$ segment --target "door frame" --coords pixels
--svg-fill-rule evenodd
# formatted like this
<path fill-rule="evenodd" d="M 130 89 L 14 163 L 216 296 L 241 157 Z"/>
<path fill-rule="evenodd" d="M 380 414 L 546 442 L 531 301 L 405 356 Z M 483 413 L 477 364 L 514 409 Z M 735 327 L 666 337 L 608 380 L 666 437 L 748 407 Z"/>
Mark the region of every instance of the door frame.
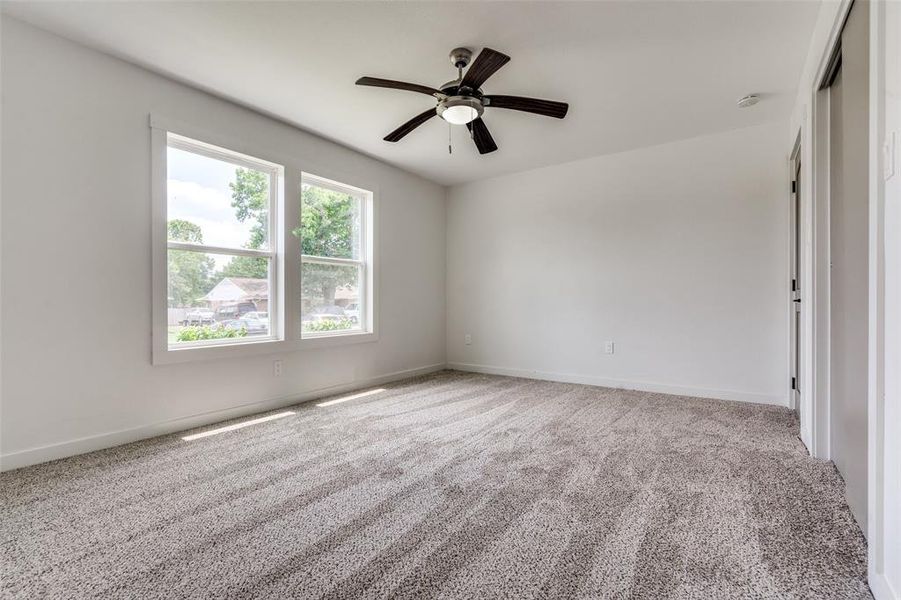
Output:
<path fill-rule="evenodd" d="M 802 213 L 803 197 L 801 186 L 803 179 L 801 171 L 802 160 L 801 153 L 801 137 L 799 132 L 791 152 L 789 168 L 790 179 L 789 212 L 789 286 L 788 306 L 789 320 L 789 407 L 800 412 L 801 418 L 801 438 L 807 445 L 811 429 L 807 426 L 807 415 L 811 409 L 802 402 L 802 382 L 807 380 L 804 375 L 802 332 L 804 318 L 806 311 L 802 299 L 802 290 L 806 290 L 803 279 L 804 267 L 804 222 Z"/>
<path fill-rule="evenodd" d="M 898 148 L 884 154 L 889 139 L 888 124 L 893 124 L 895 145 L 900 134 L 898 120 L 901 110 L 897 104 L 897 89 L 893 91 L 894 105 L 887 108 L 887 79 L 892 76 L 895 86 L 901 78 L 901 63 L 895 54 L 901 43 L 901 16 L 897 5 L 892 6 L 892 24 L 888 24 L 887 1 L 873 0 L 870 7 L 870 47 L 869 58 L 870 84 L 869 153 L 871 157 L 869 168 L 869 272 L 868 276 L 869 310 L 868 351 L 870 356 L 868 378 L 868 567 L 870 585 L 876 599 L 901 598 L 901 527 L 886 516 L 897 515 L 897 507 L 901 502 L 901 418 L 885 418 L 887 406 L 897 416 L 901 397 L 897 384 L 898 355 L 901 333 L 898 326 L 899 306 L 886 306 L 887 290 L 892 289 L 892 302 L 897 302 L 901 268 L 897 255 L 886 260 L 885 248 L 899 248 L 900 233 L 896 227 L 886 226 L 887 203 L 891 203 L 890 212 L 896 220 L 901 196 L 898 181 L 901 169 Z M 890 168 L 895 179 L 888 185 Z M 894 373 L 890 382 L 886 372 Z M 888 68 L 895 69 L 889 76 Z"/>
<path fill-rule="evenodd" d="M 839 51 L 842 30 L 854 0 L 840 0 L 837 4 L 825 5 L 832 13 L 826 17 L 830 20 L 829 32 L 819 44 L 820 55 L 799 97 L 804 99 L 799 122 L 793 133 L 791 151 L 788 155 L 789 186 L 794 177 L 794 158 L 797 151 L 801 167 L 800 197 L 801 227 L 801 288 L 804 292 L 799 345 L 801 350 L 800 427 L 800 437 L 813 457 L 831 460 L 830 337 L 830 169 L 829 121 L 830 111 L 828 85 L 836 66 L 835 59 Z M 788 397 L 792 397 L 790 387 L 793 357 L 790 338 L 786 366 Z M 787 306 L 787 327 L 791 326 L 791 306 Z M 788 273 L 791 273 L 791 251 L 787 257 Z M 787 222 L 791 224 L 791 215 L 787 214 Z M 790 201 L 785 211 L 792 210 Z M 791 243 L 791 231 L 786 239 Z"/>
<path fill-rule="evenodd" d="M 802 391 L 802 401 L 810 406 L 810 414 L 806 420 L 810 430 L 809 450 L 814 457 L 828 460 L 832 459 L 831 436 L 831 270 L 830 266 L 831 190 L 830 97 L 829 86 L 837 68 L 840 51 L 841 33 L 854 0 L 843 0 L 836 13 L 830 35 L 813 81 L 810 119 L 803 124 L 809 128 L 811 145 L 807 165 L 802 157 L 802 202 L 807 199 L 808 210 L 804 212 L 804 229 L 809 237 L 802 268 L 807 290 L 807 312 L 803 338 L 802 354 L 808 357 L 806 372 L 808 383 Z"/>
<path fill-rule="evenodd" d="M 901 248 L 901 231 L 886 226 L 886 202 L 890 202 L 894 219 L 901 208 L 901 192 L 896 181 L 887 192 L 883 150 L 887 140 L 886 81 L 888 67 L 898 70 L 900 61 L 887 61 L 891 48 L 901 47 L 901 32 L 896 24 L 887 32 L 887 1 L 870 0 L 869 212 L 868 335 L 868 509 L 868 581 L 877 600 L 901 600 L 901 572 L 893 572 L 890 565 L 901 565 L 901 543 L 886 517 L 888 507 L 900 499 L 901 419 L 886 419 L 886 407 L 899 414 L 901 398 L 897 376 L 889 382 L 886 372 L 897 368 L 898 350 L 901 345 L 900 309 L 895 306 L 886 306 L 886 291 L 891 288 L 896 302 L 901 286 L 901 259 L 889 257 L 887 270 L 885 247 Z M 825 40 L 810 87 L 801 91 L 806 105 L 796 134 L 801 138 L 801 184 L 803 252 L 802 275 L 807 310 L 802 323 L 802 376 L 806 378 L 801 390 L 801 407 L 808 401 L 811 411 L 805 416 L 802 410 L 801 437 L 814 457 L 831 460 L 830 419 L 830 254 L 829 123 L 830 111 L 828 85 L 844 24 L 854 0 L 842 0 L 828 7 L 831 29 Z M 894 178 L 901 175 L 901 132 L 895 131 Z M 894 108 L 895 129 L 901 110 Z M 805 425 L 811 428 L 805 440 Z M 901 79 L 901 73 L 896 73 L 895 82 Z"/>

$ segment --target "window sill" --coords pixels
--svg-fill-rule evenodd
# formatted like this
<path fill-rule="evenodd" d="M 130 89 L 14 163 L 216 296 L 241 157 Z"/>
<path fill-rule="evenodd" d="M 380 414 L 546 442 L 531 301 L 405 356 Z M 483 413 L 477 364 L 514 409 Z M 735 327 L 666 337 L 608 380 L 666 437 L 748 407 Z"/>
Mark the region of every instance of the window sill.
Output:
<path fill-rule="evenodd" d="M 191 346 L 175 349 L 155 349 L 152 354 L 152 365 L 162 365 L 221 359 L 238 358 L 313 349 L 374 342 L 378 341 L 378 334 L 374 332 L 354 332 L 352 333 L 333 334 L 289 340 L 268 339 L 242 343 L 205 346 Z"/>
<path fill-rule="evenodd" d="M 229 344 L 211 345 L 200 345 L 186 346 L 182 348 L 172 348 L 154 349 L 152 359 L 153 365 L 160 365 L 181 363 L 217 359 L 237 358 L 251 356 L 268 354 L 290 350 L 290 343 L 283 340 L 269 338 L 260 340 Z"/>

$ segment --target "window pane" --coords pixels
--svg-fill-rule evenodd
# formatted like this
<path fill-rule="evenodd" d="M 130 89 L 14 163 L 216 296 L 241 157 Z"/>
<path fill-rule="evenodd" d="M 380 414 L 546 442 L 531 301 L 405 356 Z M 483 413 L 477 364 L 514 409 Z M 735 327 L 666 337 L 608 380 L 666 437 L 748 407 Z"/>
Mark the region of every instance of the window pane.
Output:
<path fill-rule="evenodd" d="M 302 254 L 322 257 L 361 259 L 361 216 L 362 202 L 360 197 L 304 182 L 301 189 L 301 226 L 293 232 L 301 237 Z"/>
<path fill-rule="evenodd" d="M 261 258 L 225 255 L 181 250 L 168 250 L 168 341 L 170 346 L 206 340 L 239 341 L 248 338 L 268 336 L 271 329 L 271 320 L 269 312 L 269 258 Z"/>
<path fill-rule="evenodd" d="M 264 172 L 237 166 L 231 163 L 169 146 L 167 154 L 167 214 L 169 223 L 168 240 L 232 248 L 268 249 L 269 212 L 269 189 L 270 175 Z"/>
<path fill-rule="evenodd" d="M 363 311 L 360 293 L 361 287 L 362 266 L 328 265 L 304 262 L 302 266 L 302 331 L 304 335 L 357 330 L 362 328 Z"/>

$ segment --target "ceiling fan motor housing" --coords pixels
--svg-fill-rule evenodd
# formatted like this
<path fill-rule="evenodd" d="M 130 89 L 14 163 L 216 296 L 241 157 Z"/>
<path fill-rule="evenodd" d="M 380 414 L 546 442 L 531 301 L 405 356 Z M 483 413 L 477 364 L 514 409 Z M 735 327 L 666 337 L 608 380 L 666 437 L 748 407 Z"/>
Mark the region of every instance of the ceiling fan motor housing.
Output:
<path fill-rule="evenodd" d="M 455 124 L 464 124 L 481 117 L 484 112 L 484 106 L 481 99 L 473 96 L 457 95 L 439 101 L 436 110 L 438 115 L 450 123 Z"/>

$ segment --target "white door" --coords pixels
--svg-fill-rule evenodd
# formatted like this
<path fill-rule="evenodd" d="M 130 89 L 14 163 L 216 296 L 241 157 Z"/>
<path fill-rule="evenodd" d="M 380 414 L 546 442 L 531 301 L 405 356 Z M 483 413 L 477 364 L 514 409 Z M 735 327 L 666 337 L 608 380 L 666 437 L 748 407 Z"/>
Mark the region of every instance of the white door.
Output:
<path fill-rule="evenodd" d="M 868 468 L 868 345 L 869 159 L 869 67 L 868 2 L 856 1 L 852 6 L 841 36 L 841 64 L 830 88 L 830 262 L 830 409 L 832 458 L 846 484 L 846 494 L 851 510 L 866 535 Z"/>

